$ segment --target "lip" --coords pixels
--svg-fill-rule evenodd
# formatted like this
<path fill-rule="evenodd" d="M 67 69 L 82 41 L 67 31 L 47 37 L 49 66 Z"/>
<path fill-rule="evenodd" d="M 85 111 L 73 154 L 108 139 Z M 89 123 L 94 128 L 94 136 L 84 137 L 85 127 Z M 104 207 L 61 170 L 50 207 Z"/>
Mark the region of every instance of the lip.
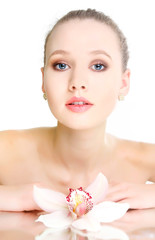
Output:
<path fill-rule="evenodd" d="M 66 102 L 66 105 L 70 104 L 74 102 L 80 102 L 81 101 L 88 104 L 89 105 L 93 105 L 93 104 L 83 97 L 80 97 L 80 98 L 73 96 L 75 97 L 73 97 Z"/>
<path fill-rule="evenodd" d="M 77 98 L 78 97 L 73 97 L 69 100 L 68 100 L 66 104 L 65 104 L 67 108 L 73 112 L 80 113 L 87 111 L 87 110 L 93 106 L 93 104 L 83 97 Z M 87 104 L 79 105 L 70 105 L 71 103 L 76 102 L 80 102 L 81 101 L 85 103 Z"/>

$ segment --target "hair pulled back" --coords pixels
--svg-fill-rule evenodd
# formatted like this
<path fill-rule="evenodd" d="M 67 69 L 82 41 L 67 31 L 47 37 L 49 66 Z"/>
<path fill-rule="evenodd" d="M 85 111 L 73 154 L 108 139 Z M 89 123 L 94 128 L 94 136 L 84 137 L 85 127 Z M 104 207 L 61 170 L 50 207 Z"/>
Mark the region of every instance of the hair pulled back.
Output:
<path fill-rule="evenodd" d="M 104 12 L 97 11 L 94 9 L 89 9 L 85 10 L 76 10 L 68 12 L 68 13 L 58 20 L 51 30 L 48 33 L 45 40 L 44 51 L 44 66 L 46 62 L 46 48 L 48 40 L 53 30 L 59 25 L 68 21 L 78 19 L 82 20 L 87 19 L 93 19 L 97 21 L 105 24 L 111 28 L 116 34 L 118 38 L 122 57 L 122 63 L 123 71 L 125 71 L 126 70 L 129 57 L 128 47 L 126 39 L 123 33 L 115 22 L 108 16 L 103 13 Z"/>

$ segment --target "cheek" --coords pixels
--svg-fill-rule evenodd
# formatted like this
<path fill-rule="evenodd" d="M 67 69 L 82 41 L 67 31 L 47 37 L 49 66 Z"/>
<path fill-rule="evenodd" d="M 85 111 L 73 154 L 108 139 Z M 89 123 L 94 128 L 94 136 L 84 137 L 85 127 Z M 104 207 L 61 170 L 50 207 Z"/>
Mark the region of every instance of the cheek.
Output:
<path fill-rule="evenodd" d="M 64 79 L 58 78 L 57 74 L 54 74 L 49 71 L 46 72 L 48 73 L 46 73 L 44 81 L 45 89 L 46 92 L 49 100 L 55 101 L 58 97 L 58 95 L 61 96 L 60 93 L 61 95 L 66 88 L 64 83 Z"/>
<path fill-rule="evenodd" d="M 62 112 L 66 101 L 68 100 L 64 98 L 67 96 L 65 94 L 66 90 L 66 86 L 65 81 L 62 81 L 62 79 L 57 79 L 57 78 L 53 76 L 51 77 L 46 77 L 45 80 L 45 90 L 47 94 L 48 100 L 48 104 L 51 111 L 55 117 L 57 116 L 58 112 Z"/>
<path fill-rule="evenodd" d="M 113 110 L 117 102 L 118 96 L 118 79 L 111 77 L 107 78 L 105 79 L 107 80 L 102 79 L 102 81 L 100 81 L 100 84 L 95 86 L 94 84 L 94 88 L 93 88 L 96 93 L 96 98 L 98 107 L 98 111 L 101 111 L 99 110 L 103 109 L 102 113 L 104 116 L 105 117 L 109 116 L 110 114 Z"/>
<path fill-rule="evenodd" d="M 117 101 L 116 92 L 113 88 L 106 89 L 102 92 L 100 92 L 100 96 L 101 96 L 99 100 L 98 98 L 98 111 L 100 111 L 100 109 L 103 109 L 102 113 L 106 119 L 108 117 L 115 107 Z"/>
<path fill-rule="evenodd" d="M 114 74 L 105 74 L 100 80 L 99 78 L 96 84 L 93 84 L 92 89 L 94 89 L 96 93 L 96 97 L 97 95 L 101 100 L 105 101 L 107 100 L 112 101 L 116 99 L 117 99 L 119 82 L 119 77 L 115 77 L 117 76 Z"/>

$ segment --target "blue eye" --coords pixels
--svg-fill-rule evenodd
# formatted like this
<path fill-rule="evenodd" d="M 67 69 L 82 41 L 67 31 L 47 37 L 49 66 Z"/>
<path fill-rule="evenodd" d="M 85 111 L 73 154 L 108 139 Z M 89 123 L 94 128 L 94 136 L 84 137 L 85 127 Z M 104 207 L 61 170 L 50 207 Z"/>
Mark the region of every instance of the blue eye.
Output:
<path fill-rule="evenodd" d="M 93 70 L 100 71 L 104 69 L 106 67 L 102 64 L 98 64 L 100 63 L 96 64 L 95 64 L 92 66 Z"/>
<path fill-rule="evenodd" d="M 55 68 L 59 70 L 65 70 L 69 68 L 67 64 L 63 63 L 58 63 L 54 65 Z"/>

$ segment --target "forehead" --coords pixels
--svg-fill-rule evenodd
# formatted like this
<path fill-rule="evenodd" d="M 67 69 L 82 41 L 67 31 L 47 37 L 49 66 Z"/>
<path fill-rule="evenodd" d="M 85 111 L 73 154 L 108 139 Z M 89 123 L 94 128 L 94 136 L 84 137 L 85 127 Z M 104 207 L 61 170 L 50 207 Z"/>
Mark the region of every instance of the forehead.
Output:
<path fill-rule="evenodd" d="M 46 51 L 47 59 L 53 51 L 60 49 L 71 52 L 71 53 L 84 54 L 97 49 L 102 49 L 109 53 L 110 56 L 115 57 L 115 55 L 120 55 L 120 51 L 119 42 L 118 38 L 115 32 L 110 27 L 103 23 L 91 19 L 81 20 L 76 19 L 74 20 L 70 20 L 64 23 L 62 23 L 56 26 L 56 27 L 52 32 L 48 40 L 46 48 Z"/>

